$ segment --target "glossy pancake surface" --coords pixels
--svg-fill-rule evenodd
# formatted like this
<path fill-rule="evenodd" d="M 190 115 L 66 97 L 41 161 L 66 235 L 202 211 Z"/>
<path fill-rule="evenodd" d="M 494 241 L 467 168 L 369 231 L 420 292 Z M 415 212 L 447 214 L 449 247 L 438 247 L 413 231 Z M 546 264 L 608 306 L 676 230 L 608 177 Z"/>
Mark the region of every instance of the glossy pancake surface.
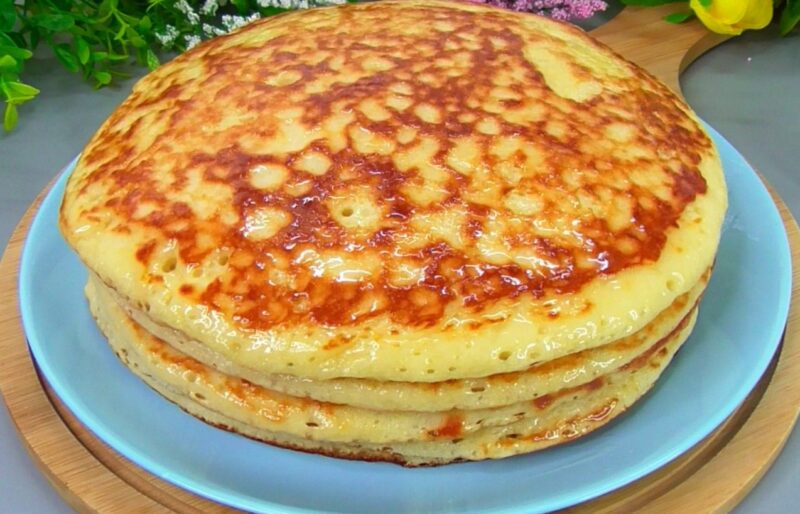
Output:
<path fill-rule="evenodd" d="M 662 84 L 570 26 L 533 16 L 522 16 L 470 4 L 409 0 L 300 12 L 257 23 L 189 51 L 142 80 L 90 142 L 69 182 L 61 213 L 62 232 L 90 269 L 157 322 L 176 329 L 240 366 L 260 372 L 292 374 L 317 379 L 348 377 L 429 382 L 510 372 L 612 341 L 640 329 L 698 282 L 713 261 L 725 206 L 725 187 L 716 150 L 690 110 Z"/>

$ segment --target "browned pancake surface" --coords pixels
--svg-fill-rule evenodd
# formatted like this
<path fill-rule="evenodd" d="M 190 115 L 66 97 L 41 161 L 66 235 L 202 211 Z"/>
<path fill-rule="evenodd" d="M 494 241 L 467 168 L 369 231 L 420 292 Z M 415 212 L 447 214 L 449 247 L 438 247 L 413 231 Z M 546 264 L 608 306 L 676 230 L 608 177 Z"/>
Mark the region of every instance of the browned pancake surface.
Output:
<path fill-rule="evenodd" d="M 76 184 L 81 194 L 99 197 L 80 214 L 87 219 L 113 219 L 108 230 L 145 232 L 135 257 L 149 268 L 165 244 L 173 244 L 177 255 L 159 270 L 168 273 L 175 263 L 200 269 L 213 253 L 227 269 L 209 284 L 184 283 L 178 293 L 206 305 L 246 328 L 266 328 L 303 323 L 331 326 L 350 325 L 384 314 L 398 325 L 429 326 L 440 322 L 449 303 L 477 313 L 498 300 L 576 291 L 597 277 L 657 259 L 669 231 L 688 204 L 707 190 L 698 166 L 711 143 L 667 89 L 633 66 L 614 60 L 612 66 L 559 43 L 559 37 L 579 37 L 574 29 L 558 26 L 550 33 L 525 30 L 525 18 L 491 10 L 468 11 L 433 2 L 401 2 L 382 5 L 350 6 L 257 23 L 191 51 L 144 80 L 94 139 L 80 165 L 93 171 Z M 581 38 L 581 43 L 604 57 L 609 51 Z M 147 280 L 161 280 L 157 270 Z"/>

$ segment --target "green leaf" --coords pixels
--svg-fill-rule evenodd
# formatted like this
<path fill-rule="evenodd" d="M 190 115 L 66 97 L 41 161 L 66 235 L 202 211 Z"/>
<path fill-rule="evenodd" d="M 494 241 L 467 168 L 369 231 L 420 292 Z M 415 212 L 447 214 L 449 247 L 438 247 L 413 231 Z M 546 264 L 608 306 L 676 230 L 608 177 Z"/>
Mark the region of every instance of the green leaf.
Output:
<path fill-rule="evenodd" d="M 132 27 L 128 26 L 125 32 L 128 39 L 131 44 L 136 48 L 142 48 L 148 45 L 146 42 Z"/>
<path fill-rule="evenodd" d="M 146 10 L 148 12 L 160 6 L 166 2 L 166 0 L 148 0 L 148 4 L 149 4 Z"/>
<path fill-rule="evenodd" d="M 624 5 L 633 6 L 637 6 L 650 7 L 680 2 L 684 1 L 686 0 L 620 0 Z"/>
<path fill-rule="evenodd" d="M 64 14 L 39 14 L 31 17 L 31 23 L 41 28 L 54 32 L 60 32 L 68 30 L 74 26 L 74 19 L 72 16 Z"/>
<path fill-rule="evenodd" d="M 87 30 L 79 25 L 77 24 L 69 31 L 75 36 L 79 36 L 92 38 L 94 34 L 94 30 Z"/>
<path fill-rule="evenodd" d="M 91 53 L 89 45 L 87 41 L 80 37 L 75 38 L 76 54 L 81 65 L 85 65 L 88 63 L 91 57 Z"/>
<path fill-rule="evenodd" d="M 5 55 L 0 58 L 0 72 L 18 72 L 20 67 L 16 59 L 9 55 Z"/>
<path fill-rule="evenodd" d="M 13 29 L 16 22 L 17 15 L 13 0 L 0 0 L 0 31 L 5 32 L 9 32 Z"/>
<path fill-rule="evenodd" d="M 98 71 L 94 76 L 99 86 L 104 86 L 110 84 L 112 79 L 112 75 L 108 72 L 104 71 Z"/>
<path fill-rule="evenodd" d="M 141 18 L 141 19 L 138 24 L 139 28 L 145 31 L 149 31 L 152 27 L 152 23 L 150 19 L 147 15 L 146 15 Z"/>
<path fill-rule="evenodd" d="M 781 14 L 779 22 L 779 28 L 781 36 L 786 36 L 797 26 L 800 21 L 800 0 L 787 0 L 786 4 Z"/>
<path fill-rule="evenodd" d="M 694 12 L 689 11 L 687 12 L 678 12 L 667 15 L 663 19 L 669 23 L 678 24 L 683 23 L 695 17 Z"/>
<path fill-rule="evenodd" d="M 237 9 L 240 14 L 245 14 L 249 9 L 249 5 L 247 0 L 231 0 L 231 2 Z"/>
<path fill-rule="evenodd" d="M 0 45 L 3 45 L 16 46 L 16 44 L 12 38 L 0 30 Z"/>
<path fill-rule="evenodd" d="M 129 73 L 118 71 L 112 69 L 108 72 L 114 77 L 127 78 L 131 78 L 132 75 Z"/>
<path fill-rule="evenodd" d="M 4 129 L 9 132 L 15 128 L 17 124 L 18 120 L 18 115 L 16 105 L 13 103 L 6 103 L 6 106 L 4 116 Z"/>
<path fill-rule="evenodd" d="M 22 99 L 26 100 L 35 97 L 40 91 L 36 88 L 20 82 L 11 81 L 3 84 L 5 90 L 9 98 Z"/>
<path fill-rule="evenodd" d="M 155 53 L 148 47 L 145 53 L 145 61 L 148 67 L 151 71 L 155 70 L 160 64 L 159 60 Z"/>
<path fill-rule="evenodd" d="M 41 37 L 39 31 L 32 31 L 30 34 L 30 48 L 31 50 L 35 50 L 38 46 L 41 40 Z"/>
<path fill-rule="evenodd" d="M 13 45 L 22 48 L 29 48 L 29 46 L 22 33 L 23 32 L 11 32 L 6 34 L 11 40 Z"/>
<path fill-rule="evenodd" d="M 52 48 L 56 56 L 63 65 L 70 71 L 75 72 L 79 71 L 80 67 L 79 62 L 75 55 L 71 51 L 67 45 L 60 44 Z"/>
<path fill-rule="evenodd" d="M 19 61 L 23 61 L 29 59 L 33 55 L 31 51 L 11 45 L 0 45 L 0 55 L 9 55 L 13 57 Z"/>
<path fill-rule="evenodd" d="M 127 60 L 130 57 L 126 54 L 123 54 L 109 53 L 107 57 L 109 61 L 115 62 L 119 62 Z"/>
<path fill-rule="evenodd" d="M 713 0 L 698 0 L 701 6 L 707 8 L 711 7 Z"/>
<path fill-rule="evenodd" d="M 108 16 L 116 9 L 118 4 L 118 0 L 103 0 L 98 7 L 98 16 L 102 19 Z"/>

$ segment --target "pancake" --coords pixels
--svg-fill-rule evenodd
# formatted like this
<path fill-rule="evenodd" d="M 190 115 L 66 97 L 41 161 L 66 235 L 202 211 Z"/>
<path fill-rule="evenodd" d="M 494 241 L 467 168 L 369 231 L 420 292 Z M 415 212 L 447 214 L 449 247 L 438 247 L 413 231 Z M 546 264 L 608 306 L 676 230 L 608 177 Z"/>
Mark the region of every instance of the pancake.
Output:
<path fill-rule="evenodd" d="M 463 437 L 455 436 L 448 425 L 443 425 L 443 433 L 440 438 L 430 441 L 377 445 L 365 443 L 337 444 L 307 440 L 282 434 L 267 433 L 209 410 L 195 402 L 187 402 L 174 393 L 165 389 L 162 394 L 191 414 L 215 426 L 275 445 L 303 451 L 350 459 L 391 462 L 408 466 L 431 466 L 467 461 L 505 458 L 537 451 L 560 444 L 568 443 L 606 425 L 624 412 L 650 389 L 673 358 L 683 339 L 692 330 L 690 324 L 677 339 L 657 352 L 638 368 L 631 368 L 612 375 L 602 388 L 591 391 L 587 389 L 557 398 L 548 409 L 547 417 L 523 420 L 506 426 L 491 428 Z"/>
<path fill-rule="evenodd" d="M 153 388 L 171 399 L 180 398 L 179 405 L 194 413 L 192 402 L 217 415 L 211 419 L 225 420 L 233 426 L 248 427 L 268 441 L 272 433 L 327 444 L 350 443 L 361 445 L 422 443 L 423 447 L 434 441 L 480 437 L 487 432 L 494 434 L 501 428 L 512 427 L 516 430 L 523 426 L 550 429 L 553 425 L 586 413 L 582 411 L 588 403 L 583 399 L 597 397 L 596 391 L 603 390 L 602 396 L 617 395 L 620 387 L 632 390 L 630 394 L 643 393 L 638 383 L 627 378 L 650 362 L 654 355 L 672 352 L 686 339 L 694 322 L 696 309 L 666 336 L 657 341 L 636 359 L 620 369 L 586 384 L 567 387 L 533 401 L 522 402 L 494 409 L 452 410 L 436 413 L 373 411 L 344 405 L 330 404 L 292 397 L 257 386 L 245 380 L 220 373 L 188 357 L 141 329 L 114 302 L 104 301 L 90 282 L 87 292 L 93 314 L 118 356 Z M 564 410 L 571 413 L 566 419 Z"/>
<path fill-rule="evenodd" d="M 556 391 L 566 386 L 580 386 L 624 366 L 674 330 L 697 304 L 710 274 L 710 269 L 694 288 L 680 297 L 667 309 L 640 331 L 603 346 L 587 350 L 536 365 L 526 370 L 467 380 L 452 380 L 434 383 L 390 382 L 349 378 L 318 381 L 287 375 L 266 375 L 242 368 L 209 351 L 206 347 L 183 337 L 181 333 L 154 323 L 146 314 L 120 302 L 121 298 L 95 276 L 90 279 L 91 285 L 96 290 L 94 302 L 115 304 L 104 308 L 119 318 L 118 307 L 122 308 L 134 323 L 187 356 L 228 375 L 236 376 L 271 390 L 292 396 L 371 409 L 428 412 L 455 409 L 475 409 L 496 407 L 533 399 Z"/>
<path fill-rule="evenodd" d="M 202 347 L 233 369 L 316 381 L 343 378 L 405 383 L 437 383 L 514 373 L 638 333 L 695 286 L 713 263 L 726 204 L 725 185 L 716 148 L 691 110 L 657 80 L 570 25 L 467 3 L 412 0 L 357 4 L 293 13 L 259 22 L 196 47 L 145 77 L 89 142 L 67 184 L 60 214 L 61 231 L 87 267 L 137 311 Z"/>

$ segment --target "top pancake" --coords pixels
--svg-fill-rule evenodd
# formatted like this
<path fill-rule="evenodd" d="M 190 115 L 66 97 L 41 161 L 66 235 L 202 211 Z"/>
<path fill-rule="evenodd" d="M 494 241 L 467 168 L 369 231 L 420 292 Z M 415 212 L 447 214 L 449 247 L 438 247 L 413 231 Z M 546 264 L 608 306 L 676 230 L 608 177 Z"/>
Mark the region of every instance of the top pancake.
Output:
<path fill-rule="evenodd" d="M 316 378 L 357 377 L 406 381 L 439 381 L 525 369 L 533 363 L 606 343 L 639 329 L 695 284 L 714 259 L 727 198 L 716 149 L 689 109 L 662 84 L 569 25 L 471 4 L 413 0 L 352 5 L 293 13 L 260 22 L 197 47 L 145 77 L 90 141 L 69 181 L 61 212 L 61 231 L 86 264 L 106 282 L 153 317 L 250 369 Z"/>

